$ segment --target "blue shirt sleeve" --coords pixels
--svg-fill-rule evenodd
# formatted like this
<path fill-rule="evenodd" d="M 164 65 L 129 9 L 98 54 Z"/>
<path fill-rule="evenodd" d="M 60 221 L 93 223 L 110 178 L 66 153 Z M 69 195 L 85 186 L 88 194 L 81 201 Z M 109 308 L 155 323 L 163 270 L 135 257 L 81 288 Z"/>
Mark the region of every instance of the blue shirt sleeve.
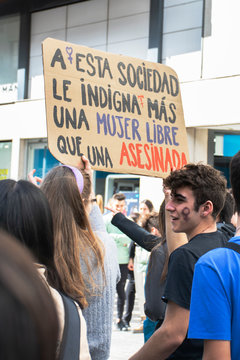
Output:
<path fill-rule="evenodd" d="M 221 340 L 231 340 L 231 306 L 229 296 L 226 290 L 224 278 L 224 264 L 221 264 L 220 270 L 214 261 L 209 260 L 208 254 L 207 254 L 201 258 L 195 267 L 192 289 L 190 311 L 188 338 L 198 339 Z"/>

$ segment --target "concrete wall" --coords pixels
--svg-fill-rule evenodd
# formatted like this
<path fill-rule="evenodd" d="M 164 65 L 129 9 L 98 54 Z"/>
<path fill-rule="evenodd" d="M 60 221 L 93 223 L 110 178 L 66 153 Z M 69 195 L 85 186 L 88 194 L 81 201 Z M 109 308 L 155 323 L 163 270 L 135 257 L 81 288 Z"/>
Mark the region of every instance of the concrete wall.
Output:
<path fill-rule="evenodd" d="M 16 179 L 25 177 L 26 170 L 25 157 L 26 153 L 25 140 L 30 139 L 46 138 L 47 136 L 45 108 L 44 100 L 36 100 L 30 101 L 21 101 L 11 104 L 7 104 L 0 106 L 0 125 L 1 131 L 0 136 L 1 136 L 0 140 L 4 141 L 8 140 L 12 141 L 11 170 L 10 170 L 11 178 Z"/>
<path fill-rule="evenodd" d="M 188 127 L 187 132 L 189 151 L 189 156 L 190 162 L 195 162 L 193 163 L 202 162 L 207 163 L 208 155 L 208 131 L 207 129 L 195 128 L 189 128 Z"/>

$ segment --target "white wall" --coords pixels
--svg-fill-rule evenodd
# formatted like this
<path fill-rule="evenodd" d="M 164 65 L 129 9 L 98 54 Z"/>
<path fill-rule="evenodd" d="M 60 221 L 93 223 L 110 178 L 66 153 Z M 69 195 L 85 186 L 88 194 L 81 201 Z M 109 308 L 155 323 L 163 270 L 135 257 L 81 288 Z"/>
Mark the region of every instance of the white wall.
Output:
<path fill-rule="evenodd" d="M 213 78 L 237 75 L 240 75 L 240 50 L 239 43 L 240 23 L 239 19 L 240 9 L 240 0 L 212 0 L 212 13 L 211 32 L 211 36 L 204 38 L 203 49 L 203 78 Z"/>
<path fill-rule="evenodd" d="M 163 187 L 162 183 L 163 185 L 162 179 L 158 178 L 150 178 L 146 176 L 141 176 L 140 179 L 140 193 L 139 204 L 143 199 L 148 199 L 152 201 L 155 210 L 158 211 L 163 200 L 164 200 Z"/>
<path fill-rule="evenodd" d="M 238 76 L 205 80 L 182 84 L 181 85 L 181 90 L 186 127 L 206 126 L 204 127 L 216 127 L 224 125 L 240 124 L 240 118 L 239 96 L 240 80 L 240 75 Z"/>
<path fill-rule="evenodd" d="M 25 151 L 24 144 L 24 139 L 46 138 L 47 134 L 45 110 L 45 104 L 43 100 L 37 100 L 33 101 L 20 101 L 13 104 L 8 104 L 0 106 L 0 118 L 1 136 L 0 140 L 7 140 L 12 142 L 11 161 L 11 165 L 10 170 L 11 178 L 16 179 L 25 175 L 24 170 Z"/>
<path fill-rule="evenodd" d="M 187 131 L 188 142 L 189 148 L 189 158 L 190 162 L 196 163 L 200 162 L 207 163 L 208 159 L 208 131 L 207 129 L 195 128 L 188 128 Z"/>
<path fill-rule="evenodd" d="M 46 137 L 47 135 L 46 125 L 45 104 L 44 100 L 37 100 L 33 101 L 29 100 L 30 101 L 20 101 L 13 104 L 7 104 L 0 107 L 1 131 L 1 140 L 10 140 L 16 138 L 21 138 L 26 139 Z"/>

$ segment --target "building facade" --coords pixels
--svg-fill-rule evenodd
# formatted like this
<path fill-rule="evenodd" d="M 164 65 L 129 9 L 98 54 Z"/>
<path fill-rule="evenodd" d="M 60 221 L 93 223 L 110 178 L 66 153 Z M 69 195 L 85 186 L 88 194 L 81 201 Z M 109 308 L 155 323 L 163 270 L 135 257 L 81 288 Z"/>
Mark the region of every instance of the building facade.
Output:
<path fill-rule="evenodd" d="M 227 5 L 225 0 L 89 0 L 81 1 L 53 0 L 38 0 L 32 1 L 6 0 L 0 4 L 0 179 L 9 178 L 26 178 L 28 171 L 34 167 L 38 169 L 40 177 L 57 162 L 47 150 L 47 132 L 46 127 L 41 43 L 45 38 L 50 37 L 95 48 L 113 53 L 131 56 L 168 65 L 176 71 L 180 80 L 185 122 L 187 130 L 190 160 L 207 162 L 222 170 L 228 177 L 228 165 L 230 157 L 239 149 L 240 140 L 240 112 L 237 99 L 240 82 L 240 51 L 238 47 L 238 36 L 240 24 L 238 20 L 240 5 L 239 0 L 229 0 Z M 96 192 L 104 194 L 106 173 L 96 172 Z M 149 178 L 140 177 L 141 197 L 151 197 L 149 190 Z M 154 185 L 150 189 L 159 188 L 160 179 L 150 179 Z M 138 191 L 139 183 L 134 189 Z"/>

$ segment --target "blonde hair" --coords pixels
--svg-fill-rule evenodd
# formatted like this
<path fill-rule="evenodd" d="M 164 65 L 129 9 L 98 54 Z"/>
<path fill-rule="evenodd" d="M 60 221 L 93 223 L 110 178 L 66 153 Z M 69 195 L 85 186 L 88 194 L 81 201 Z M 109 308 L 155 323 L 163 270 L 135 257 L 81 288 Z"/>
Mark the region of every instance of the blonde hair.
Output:
<path fill-rule="evenodd" d="M 97 194 L 96 196 L 96 200 L 102 214 L 103 214 L 104 210 L 103 203 L 103 198 L 101 194 Z"/>
<path fill-rule="evenodd" d="M 73 171 L 67 167 L 59 166 L 52 169 L 45 178 L 41 186 L 42 191 L 44 192 L 49 201 L 53 217 L 54 232 L 55 252 L 54 261 L 62 281 L 62 286 L 65 294 L 77 300 L 84 309 L 88 304 L 87 297 L 94 295 L 97 287 L 93 275 L 101 271 L 104 279 L 104 252 L 103 245 L 100 241 L 94 234 L 89 223 L 84 204 L 86 205 L 89 201 L 91 190 L 91 182 L 89 176 L 84 173 L 84 189 L 81 197 Z M 86 267 L 86 272 L 81 270 Z"/>

